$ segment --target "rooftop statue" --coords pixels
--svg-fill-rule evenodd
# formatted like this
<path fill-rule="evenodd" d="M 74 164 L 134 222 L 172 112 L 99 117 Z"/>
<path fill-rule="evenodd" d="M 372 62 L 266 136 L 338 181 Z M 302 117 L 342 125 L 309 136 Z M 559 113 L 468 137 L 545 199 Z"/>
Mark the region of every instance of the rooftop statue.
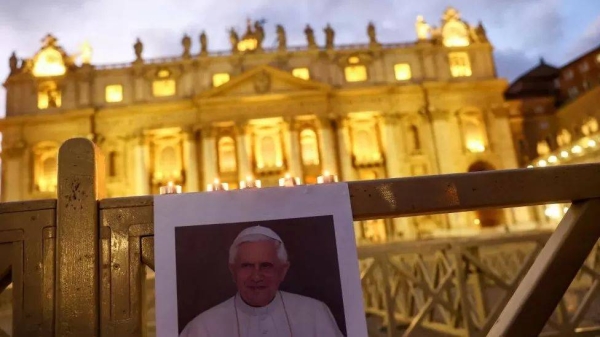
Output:
<path fill-rule="evenodd" d="M 306 28 L 305 28 L 304 32 L 306 36 L 307 42 L 309 49 L 317 48 L 313 29 L 307 24 Z"/>
<path fill-rule="evenodd" d="M 136 62 L 140 62 L 143 61 L 142 55 L 143 51 L 143 44 L 139 38 L 137 38 L 136 42 L 134 45 L 134 49 L 136 57 Z"/>
<path fill-rule="evenodd" d="M 183 48 L 183 52 L 182 56 L 185 58 L 189 58 L 191 55 L 190 51 L 191 47 L 191 43 L 192 43 L 191 39 L 189 35 L 185 34 L 181 41 Z"/>
<path fill-rule="evenodd" d="M 205 32 L 203 30 L 200 36 L 200 44 L 201 48 L 200 51 L 201 55 L 205 55 L 208 53 L 207 48 L 207 36 Z"/>
<path fill-rule="evenodd" d="M 281 25 L 277 25 L 276 30 L 278 45 L 278 49 L 281 51 L 285 51 L 287 47 L 287 43 L 286 34 L 284 27 Z"/>
<path fill-rule="evenodd" d="M 324 29 L 326 41 L 326 48 L 329 49 L 333 49 L 334 45 L 334 42 L 335 32 L 329 24 L 328 23 L 325 29 Z"/>

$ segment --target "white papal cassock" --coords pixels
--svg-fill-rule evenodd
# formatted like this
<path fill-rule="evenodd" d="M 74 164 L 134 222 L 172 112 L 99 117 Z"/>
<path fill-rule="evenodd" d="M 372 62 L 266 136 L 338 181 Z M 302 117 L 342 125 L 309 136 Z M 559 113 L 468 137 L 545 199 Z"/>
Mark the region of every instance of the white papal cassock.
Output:
<path fill-rule="evenodd" d="M 200 314 L 187 324 L 179 337 L 238 337 L 238 323 L 239 325 L 239 337 L 343 337 L 327 305 L 320 301 L 300 295 L 279 291 L 273 301 L 265 307 L 252 307 L 248 305 L 237 295 L 218 305 Z"/>

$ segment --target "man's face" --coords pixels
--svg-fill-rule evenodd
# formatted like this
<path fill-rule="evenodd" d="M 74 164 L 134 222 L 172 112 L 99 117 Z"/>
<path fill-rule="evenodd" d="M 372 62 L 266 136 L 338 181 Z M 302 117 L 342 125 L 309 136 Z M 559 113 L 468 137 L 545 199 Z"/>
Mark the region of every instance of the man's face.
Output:
<path fill-rule="evenodd" d="M 265 306 L 271 302 L 279 288 L 280 283 L 283 281 L 289 267 L 289 263 L 285 263 L 280 261 L 277 256 L 276 243 L 272 241 L 260 241 L 258 242 L 247 242 L 239 245 L 237 255 L 233 264 L 230 264 L 230 269 L 239 292 L 246 303 L 252 306 L 259 307 Z"/>

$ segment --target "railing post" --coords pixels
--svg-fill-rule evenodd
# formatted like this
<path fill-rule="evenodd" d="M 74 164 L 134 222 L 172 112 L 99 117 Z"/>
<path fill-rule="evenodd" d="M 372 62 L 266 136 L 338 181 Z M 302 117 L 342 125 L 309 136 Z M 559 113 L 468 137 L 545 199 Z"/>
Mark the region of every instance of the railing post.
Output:
<path fill-rule="evenodd" d="M 571 207 L 540 253 L 490 331 L 487 337 L 514 336 L 537 336 L 542 330 L 600 236 L 600 227 L 597 222 L 600 217 L 600 198 L 573 202 Z"/>
<path fill-rule="evenodd" d="M 77 138 L 66 141 L 59 150 L 57 206 L 56 259 L 56 298 L 55 335 L 63 337 L 99 337 L 99 233 L 98 200 L 104 196 L 104 162 L 99 151 L 91 141 L 83 138 Z"/>

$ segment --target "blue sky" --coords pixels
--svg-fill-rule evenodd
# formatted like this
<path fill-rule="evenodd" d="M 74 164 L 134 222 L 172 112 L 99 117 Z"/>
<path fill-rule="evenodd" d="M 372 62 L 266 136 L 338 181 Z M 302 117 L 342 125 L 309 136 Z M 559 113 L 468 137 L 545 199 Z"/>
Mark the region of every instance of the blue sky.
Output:
<path fill-rule="evenodd" d="M 499 75 L 510 80 L 538 63 L 542 55 L 548 63 L 559 65 L 600 44 L 600 0 L 399 0 L 205 0 L 201 1 L 175 0 L 2 0 L 0 12 L 0 77 L 7 78 L 9 54 L 14 50 L 19 57 L 32 57 L 40 45 L 40 40 L 49 32 L 53 33 L 68 53 L 75 53 L 86 39 L 94 49 L 93 64 L 131 62 L 134 57 L 132 45 L 138 36 L 145 44 L 144 57 L 155 57 L 181 54 L 180 40 L 185 32 L 193 37 L 193 52 L 198 49 L 198 35 L 203 30 L 207 31 L 210 51 L 226 49 L 228 45 L 227 29 L 232 26 L 242 30 L 247 18 L 267 20 L 265 46 L 273 44 L 275 40 L 275 24 L 282 24 L 286 28 L 290 45 L 304 45 L 303 28 L 308 22 L 314 27 L 318 43 L 323 44 L 322 28 L 329 22 L 336 31 L 336 43 L 367 42 L 365 30 L 369 21 L 375 22 L 380 42 L 402 42 L 415 40 L 414 22 L 417 15 L 421 13 L 430 24 L 438 25 L 445 7 L 452 5 L 462 13 L 462 18 L 472 24 L 482 21 L 495 48 L 495 57 Z M 0 116 L 4 116 L 4 90 L 0 94 Z"/>

